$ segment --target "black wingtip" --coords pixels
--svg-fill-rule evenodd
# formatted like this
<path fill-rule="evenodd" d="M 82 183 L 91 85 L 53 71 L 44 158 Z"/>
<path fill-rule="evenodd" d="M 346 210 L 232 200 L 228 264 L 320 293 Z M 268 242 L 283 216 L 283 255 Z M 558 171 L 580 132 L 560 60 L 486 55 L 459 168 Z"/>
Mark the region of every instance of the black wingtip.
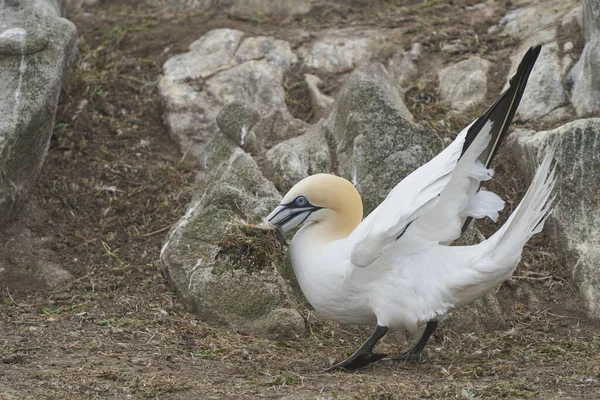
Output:
<path fill-rule="evenodd" d="M 492 139 L 488 148 L 482 154 L 481 161 L 488 167 L 489 167 L 500 145 L 504 138 L 513 119 L 519 105 L 531 72 L 541 51 L 542 45 L 537 45 L 529 48 L 523 57 L 519 65 L 515 74 L 509 79 L 509 88 L 503 92 L 481 117 L 477 119 L 470 128 L 466 136 L 461 155 L 465 153 L 481 130 L 487 121 L 491 120 L 495 124 L 491 131 Z"/>
<path fill-rule="evenodd" d="M 516 72 L 509 81 L 509 88 L 501 94 L 494 104 L 479 118 L 475 121 L 469 129 L 465 138 L 461 155 L 462 156 L 488 121 L 492 121 L 494 123 L 490 132 L 492 137 L 488 146 L 478 158 L 486 167 L 490 166 L 502 142 L 507 134 L 509 126 L 511 124 L 524 92 L 530 75 L 541 51 L 542 46 L 538 45 L 530 47 L 523 57 L 518 67 Z M 463 234 L 466 230 L 473 218 L 469 217 L 465 220 L 462 229 Z"/>

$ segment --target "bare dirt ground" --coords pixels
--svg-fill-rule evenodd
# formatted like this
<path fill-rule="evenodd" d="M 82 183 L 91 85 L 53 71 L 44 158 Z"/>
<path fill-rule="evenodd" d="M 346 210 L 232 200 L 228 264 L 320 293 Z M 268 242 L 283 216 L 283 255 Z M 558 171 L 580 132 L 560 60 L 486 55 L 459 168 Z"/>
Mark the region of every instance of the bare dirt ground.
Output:
<path fill-rule="evenodd" d="M 498 4 L 492 15 L 457 13 L 458 7 L 477 3 L 469 0 L 448 1 L 351 2 L 352 6 L 319 8 L 310 15 L 281 21 L 264 17 L 202 13 L 170 17 L 156 16 L 144 4 L 103 1 L 88 15 L 72 15 L 80 36 L 80 53 L 68 87 L 64 90 L 49 154 L 38 189 L 18 226 L 8 227 L 2 239 L 2 257 L 7 263 L 22 264 L 43 256 L 71 272 L 73 278 L 51 292 L 38 285 L 24 285 L 22 275 L 0 286 L 0 399 L 42 399 L 159 398 L 163 399 L 344 398 L 397 399 L 438 398 L 549 398 L 600 399 L 600 326 L 577 312 L 577 300 L 562 266 L 540 236 L 530 245 L 515 278 L 500 289 L 508 299 L 524 282 L 536 288 L 538 306 L 512 299 L 505 329 L 475 334 L 443 329 L 435 336 L 421 363 L 396 365 L 380 363 L 356 373 L 320 374 L 319 370 L 353 351 L 367 337 L 322 321 L 311 325 L 306 337 L 283 341 L 262 339 L 207 324 L 185 311 L 158 269 L 159 250 L 166 231 L 185 211 L 195 167 L 180 155 L 163 128 L 156 86 L 162 63 L 212 28 L 229 27 L 286 38 L 299 45 L 295 31 L 354 25 L 369 27 L 404 27 L 405 33 L 397 45 L 407 47 L 416 40 L 423 44 L 426 55 L 418 67 L 432 79 L 410 89 L 405 99 L 418 120 L 436 121 L 443 117 L 451 124 L 442 135 L 456 132 L 481 109 L 450 118 L 437 100 L 434 63 L 480 53 L 495 63 L 489 90 L 491 99 L 499 93 L 505 78 L 512 41 L 487 35 L 487 28 L 513 7 L 510 2 Z M 524 190 L 507 165 L 498 167 L 496 189 L 514 205 Z M 10 231 L 24 225 L 41 250 L 7 253 Z M 439 52 L 440 42 L 467 38 L 470 47 L 461 54 L 450 55 Z M 299 117 L 312 118 L 307 105 L 297 108 L 305 95 L 291 93 Z M 394 354 L 407 344 L 389 339 L 382 342 L 382 350 Z M 337 77 L 331 77 L 330 86 L 335 95 Z M 498 165 L 508 162 L 506 157 L 500 157 Z"/>

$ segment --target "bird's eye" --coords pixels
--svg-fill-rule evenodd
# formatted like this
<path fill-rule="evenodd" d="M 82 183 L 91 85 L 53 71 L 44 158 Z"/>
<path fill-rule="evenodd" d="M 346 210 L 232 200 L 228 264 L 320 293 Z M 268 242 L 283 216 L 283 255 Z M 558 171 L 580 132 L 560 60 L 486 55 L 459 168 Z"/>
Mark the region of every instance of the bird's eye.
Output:
<path fill-rule="evenodd" d="M 307 199 L 303 196 L 300 196 L 296 198 L 294 202 L 295 206 L 299 207 L 303 207 L 307 205 L 308 203 Z"/>

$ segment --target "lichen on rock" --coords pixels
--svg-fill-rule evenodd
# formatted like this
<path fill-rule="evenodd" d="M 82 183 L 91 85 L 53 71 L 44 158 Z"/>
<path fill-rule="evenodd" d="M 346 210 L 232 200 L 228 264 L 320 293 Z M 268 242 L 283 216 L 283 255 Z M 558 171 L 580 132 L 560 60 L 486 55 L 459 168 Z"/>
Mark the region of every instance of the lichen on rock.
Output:
<path fill-rule="evenodd" d="M 25 201 L 40 172 L 46 155 L 54 125 L 54 118 L 62 84 L 69 71 L 71 63 L 77 51 L 77 33 L 73 24 L 61 16 L 54 3 L 43 0 L 19 0 L 8 2 L 3 6 L 0 16 L 0 92 L 4 95 L 0 102 L 0 184 L 0 224 L 4 224 L 14 217 Z"/>
<path fill-rule="evenodd" d="M 279 246 L 274 231 L 252 226 L 278 204 L 280 196 L 273 184 L 263 177 L 255 161 L 226 136 L 219 132 L 206 147 L 201 155 L 201 169 L 198 174 L 193 199 L 185 215 L 169 234 L 161 254 L 161 263 L 164 271 L 188 306 L 204 318 L 213 322 L 230 324 L 239 329 L 261 333 L 260 325 L 253 322 L 277 308 L 292 308 L 295 302 L 290 284 L 286 282 L 285 276 L 290 277 L 289 266 L 282 258 L 285 253 L 273 251 Z"/>
<path fill-rule="evenodd" d="M 558 256 L 570 270 L 570 275 L 580 294 L 587 312 L 593 317 L 600 318 L 600 225 L 600 185 L 600 118 L 576 120 L 552 130 L 536 132 L 528 130 L 517 130 L 507 139 L 507 144 L 511 149 L 516 164 L 525 177 L 530 178 L 546 150 L 553 145 L 557 146 L 555 157 L 558 167 L 558 183 L 555 192 L 559 194 L 545 230 L 551 241 L 555 246 Z"/>

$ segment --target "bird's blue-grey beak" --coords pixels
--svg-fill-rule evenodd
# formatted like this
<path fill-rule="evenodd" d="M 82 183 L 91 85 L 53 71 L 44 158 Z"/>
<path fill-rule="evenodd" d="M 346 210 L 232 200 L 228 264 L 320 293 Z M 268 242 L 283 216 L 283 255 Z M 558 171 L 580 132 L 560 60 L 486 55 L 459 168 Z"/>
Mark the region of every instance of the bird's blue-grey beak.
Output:
<path fill-rule="evenodd" d="M 309 205 L 305 207 L 295 207 L 293 203 L 288 204 L 282 204 L 276 207 L 267 217 L 267 221 L 272 225 L 279 227 L 284 233 L 296 227 L 304 222 L 309 217 L 311 213 L 322 208 Z"/>

